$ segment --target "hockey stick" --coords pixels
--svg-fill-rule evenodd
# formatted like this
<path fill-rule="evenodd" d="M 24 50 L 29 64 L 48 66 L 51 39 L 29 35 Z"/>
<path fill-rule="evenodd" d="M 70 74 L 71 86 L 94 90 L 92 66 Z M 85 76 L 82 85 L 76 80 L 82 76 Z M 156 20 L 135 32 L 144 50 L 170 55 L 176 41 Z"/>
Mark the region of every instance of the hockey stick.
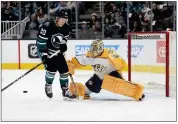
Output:
<path fill-rule="evenodd" d="M 2 92 L 9 87 L 22 78 L 32 71 L 38 67 L 45 62 L 43 60 L 42 62 L 38 64 L 28 71 L 14 81 L 13 82 L 6 86 L 2 89 L 1 88 L 1 92 Z M 48 58 L 50 59 L 54 57 L 54 56 L 58 55 L 59 52 L 60 54 L 60 50 L 57 51 Z"/>
<path fill-rule="evenodd" d="M 69 75 L 73 84 L 75 91 L 77 98 L 79 96 L 77 90 L 77 88 L 76 88 L 74 80 L 72 74 L 69 73 Z"/>

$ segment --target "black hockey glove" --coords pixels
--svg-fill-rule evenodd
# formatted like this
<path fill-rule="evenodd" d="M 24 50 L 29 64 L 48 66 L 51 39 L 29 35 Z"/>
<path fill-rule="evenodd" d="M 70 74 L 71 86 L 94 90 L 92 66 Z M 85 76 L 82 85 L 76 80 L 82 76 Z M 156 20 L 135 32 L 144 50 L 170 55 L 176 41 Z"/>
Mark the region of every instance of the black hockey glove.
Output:
<path fill-rule="evenodd" d="M 67 45 L 66 44 L 62 44 L 61 43 L 60 48 L 61 53 L 63 53 L 67 51 Z"/>
<path fill-rule="evenodd" d="M 46 53 L 42 53 L 42 60 L 44 64 L 47 64 L 49 59 L 48 54 Z"/>

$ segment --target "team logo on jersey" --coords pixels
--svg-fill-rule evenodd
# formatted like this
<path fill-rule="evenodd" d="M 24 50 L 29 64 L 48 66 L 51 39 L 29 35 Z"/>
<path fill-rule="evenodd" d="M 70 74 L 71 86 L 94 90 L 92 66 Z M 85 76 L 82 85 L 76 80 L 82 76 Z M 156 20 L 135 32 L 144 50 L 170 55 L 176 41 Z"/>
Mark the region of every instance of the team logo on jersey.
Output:
<path fill-rule="evenodd" d="M 39 58 L 37 52 L 37 46 L 34 44 L 29 44 L 28 47 L 28 57 L 31 58 Z"/>
<path fill-rule="evenodd" d="M 95 72 L 99 72 L 100 73 L 106 70 L 106 66 L 99 64 L 95 64 L 97 65 L 92 65 L 93 68 Z"/>
<path fill-rule="evenodd" d="M 66 44 L 67 42 L 66 38 L 61 34 L 59 32 L 58 34 L 52 35 L 51 40 L 52 45 L 56 48 L 60 48 L 61 43 L 62 44 Z"/>

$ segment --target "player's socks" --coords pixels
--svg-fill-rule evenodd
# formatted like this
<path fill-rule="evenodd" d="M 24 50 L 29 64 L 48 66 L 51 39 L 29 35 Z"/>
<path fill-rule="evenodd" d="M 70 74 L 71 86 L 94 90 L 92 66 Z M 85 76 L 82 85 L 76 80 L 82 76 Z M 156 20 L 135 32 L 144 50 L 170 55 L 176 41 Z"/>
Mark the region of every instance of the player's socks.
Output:
<path fill-rule="evenodd" d="M 54 79 L 55 75 L 56 72 L 54 72 L 46 71 L 45 79 L 46 81 L 45 88 L 45 92 L 48 97 L 51 98 L 53 97 L 52 88 L 52 83 Z"/>

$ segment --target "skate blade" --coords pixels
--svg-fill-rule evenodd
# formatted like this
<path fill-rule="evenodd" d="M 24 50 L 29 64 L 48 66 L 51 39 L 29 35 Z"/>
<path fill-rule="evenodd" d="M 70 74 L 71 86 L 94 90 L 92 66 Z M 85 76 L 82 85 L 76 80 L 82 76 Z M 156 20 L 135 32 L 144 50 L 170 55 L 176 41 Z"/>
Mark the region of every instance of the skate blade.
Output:
<path fill-rule="evenodd" d="M 78 99 L 71 99 L 67 97 L 63 97 L 63 100 L 68 101 L 76 101 Z"/>

